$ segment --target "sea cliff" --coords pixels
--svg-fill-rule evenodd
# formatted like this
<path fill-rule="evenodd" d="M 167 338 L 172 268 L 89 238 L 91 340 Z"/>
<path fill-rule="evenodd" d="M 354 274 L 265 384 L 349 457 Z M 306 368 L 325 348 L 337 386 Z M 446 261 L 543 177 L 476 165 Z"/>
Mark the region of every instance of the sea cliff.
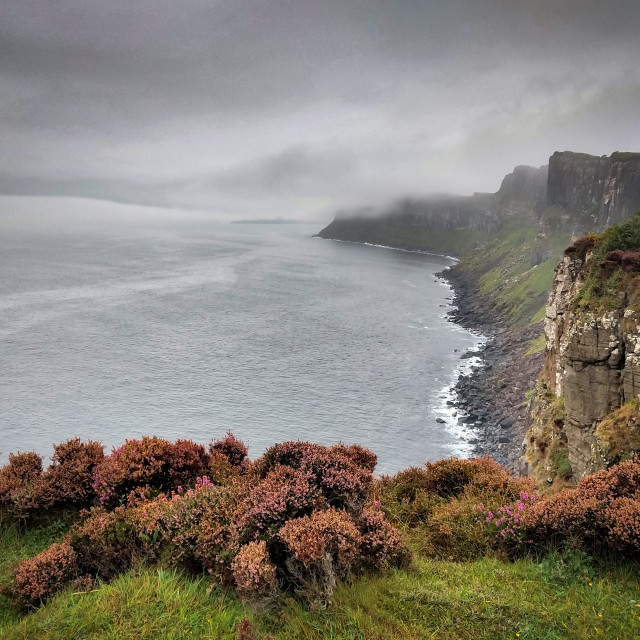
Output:
<path fill-rule="evenodd" d="M 451 320 L 491 336 L 481 353 L 485 365 L 457 382 L 457 405 L 467 424 L 476 425 L 476 435 L 472 441 L 478 454 L 489 454 L 506 466 L 526 472 L 532 463 L 531 448 L 522 444 L 526 433 L 532 426 L 528 403 L 536 392 L 536 379 L 542 367 L 549 368 L 549 354 L 545 355 L 545 340 L 550 340 L 550 317 L 575 294 L 576 283 L 569 284 L 570 268 L 563 260 L 559 272 L 554 271 L 563 251 L 576 237 L 588 233 L 600 233 L 611 224 L 626 220 L 640 207 L 640 154 L 616 152 L 607 157 L 563 151 L 552 154 L 547 167 L 518 166 L 504 178 L 496 193 L 478 193 L 468 197 L 446 196 L 399 202 L 373 215 L 372 211 L 342 212 L 318 236 L 457 255 L 460 262 L 442 274 L 455 286 L 457 310 L 451 314 Z M 592 445 L 582 427 L 583 444 L 571 445 L 573 463 L 578 477 L 590 465 L 591 454 L 577 452 Z M 586 372 L 571 379 L 568 386 L 598 384 Z M 556 313 L 558 332 L 564 332 L 568 316 Z M 607 399 L 605 408 L 618 406 L 621 402 Z M 596 397 L 608 395 L 602 386 Z M 568 287 L 563 299 L 559 291 L 562 287 Z M 619 335 L 620 344 L 631 338 Z M 586 329 L 580 335 L 589 340 Z"/>

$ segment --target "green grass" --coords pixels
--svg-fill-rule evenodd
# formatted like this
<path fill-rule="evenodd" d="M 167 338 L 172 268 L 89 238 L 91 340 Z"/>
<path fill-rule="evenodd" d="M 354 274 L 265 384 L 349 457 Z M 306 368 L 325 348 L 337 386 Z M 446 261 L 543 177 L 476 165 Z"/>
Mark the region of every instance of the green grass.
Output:
<path fill-rule="evenodd" d="M 418 226 L 398 225 L 389 224 L 385 219 L 379 221 L 369 220 L 345 219 L 347 220 L 335 220 L 321 232 L 323 237 L 332 238 L 355 242 L 362 242 L 392 246 L 412 250 L 417 250 L 449 255 L 460 256 L 483 244 L 490 239 L 490 235 L 473 231 L 469 229 L 454 229 L 448 230 L 436 228 L 430 229 Z"/>
<path fill-rule="evenodd" d="M 541 333 L 540 335 L 528 341 L 528 349 L 525 354 L 525 356 L 533 355 L 541 352 L 545 350 L 546 344 L 546 338 L 544 333 Z"/>
<path fill-rule="evenodd" d="M 564 553 L 541 559 L 532 558 L 511 562 L 490 558 L 469 562 L 437 561 L 416 555 L 414 567 L 378 576 L 366 576 L 338 586 L 331 609 L 315 612 L 291 597 L 284 600 L 280 609 L 260 614 L 247 609 L 230 590 L 211 586 L 207 577 L 154 567 L 143 567 L 84 594 L 70 588 L 23 618 L 4 612 L 0 628 L 0 638 L 15 639 L 168 639 L 189 638 L 231 640 L 236 638 L 235 624 L 246 617 L 255 625 L 257 639 L 270 635 L 276 640 L 306 639 L 363 640 L 413 640 L 431 638 L 514 638 L 544 640 L 603 637 L 624 640 L 640 636 L 640 574 L 637 566 L 629 564 L 594 564 L 587 556 Z M 41 528 L 28 532 L 4 531 L 1 539 L 3 580 L 7 577 L 8 567 L 17 559 L 39 551 L 58 536 L 53 529 Z"/>
<path fill-rule="evenodd" d="M 503 316 L 513 325 L 525 325 L 540 321 L 543 317 L 556 266 L 560 255 L 569 243 L 570 238 L 560 233 L 548 238 L 538 236 L 537 227 L 526 219 L 518 218 L 507 222 L 494 239 L 464 256 L 455 268 L 461 272 L 472 273 L 478 276 L 480 293 L 490 298 Z"/>
<path fill-rule="evenodd" d="M 52 543 L 60 539 L 62 532 L 68 528 L 67 521 L 63 518 L 38 526 L 33 526 L 27 529 L 16 525 L 0 527 L 0 585 L 8 582 L 11 576 L 10 571 L 20 559 L 25 559 L 33 556 L 49 547 Z M 17 621 L 17 615 L 5 598 L 0 598 L 0 630 L 5 624 Z"/>

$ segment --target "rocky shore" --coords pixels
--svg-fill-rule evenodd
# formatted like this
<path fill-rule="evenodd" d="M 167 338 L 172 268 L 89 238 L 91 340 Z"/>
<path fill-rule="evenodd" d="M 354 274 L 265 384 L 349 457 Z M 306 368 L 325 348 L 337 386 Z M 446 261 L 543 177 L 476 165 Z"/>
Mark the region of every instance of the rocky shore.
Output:
<path fill-rule="evenodd" d="M 463 353 L 462 358 L 477 356 L 482 360 L 482 365 L 473 368 L 470 374 L 459 378 L 454 391 L 456 399 L 452 401 L 457 409 L 460 420 L 476 432 L 470 442 L 475 448 L 475 455 L 489 455 L 505 466 L 518 472 L 523 470 L 520 459 L 526 428 L 525 422 L 528 402 L 527 392 L 533 389 L 542 366 L 543 352 L 527 355 L 531 340 L 539 337 L 542 332 L 542 323 L 521 327 L 509 326 L 486 297 L 479 293 L 477 283 L 472 276 L 458 271 L 455 266 L 442 272 L 438 276 L 448 281 L 454 289 L 454 310 L 449 313 L 450 320 L 468 329 L 480 332 L 489 339 L 478 351 Z"/>

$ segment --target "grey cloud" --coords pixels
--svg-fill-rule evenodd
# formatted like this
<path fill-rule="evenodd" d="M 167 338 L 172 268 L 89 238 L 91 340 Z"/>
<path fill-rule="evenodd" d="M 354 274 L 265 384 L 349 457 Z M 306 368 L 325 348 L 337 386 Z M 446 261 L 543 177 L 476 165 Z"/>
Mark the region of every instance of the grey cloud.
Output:
<path fill-rule="evenodd" d="M 542 164 L 559 147 L 606 154 L 617 148 L 640 149 L 637 112 L 640 5 L 636 0 L 397 0 L 135 0 L 0 0 L 0 192 L 55 193 L 147 203 L 198 206 L 245 215 L 254 209 L 290 207 L 305 215 L 330 214 L 334 208 L 438 191 L 467 192 L 496 189 L 503 174 L 519 163 Z"/>

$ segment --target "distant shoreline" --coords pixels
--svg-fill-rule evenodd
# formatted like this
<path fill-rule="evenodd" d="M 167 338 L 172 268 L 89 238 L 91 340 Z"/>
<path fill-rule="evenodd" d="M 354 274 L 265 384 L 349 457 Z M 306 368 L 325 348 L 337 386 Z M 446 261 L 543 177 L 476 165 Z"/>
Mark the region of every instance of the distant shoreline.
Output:
<path fill-rule="evenodd" d="M 304 224 L 304 222 L 299 220 L 288 219 L 278 218 L 273 219 L 258 219 L 236 220 L 229 222 L 232 224 Z"/>

